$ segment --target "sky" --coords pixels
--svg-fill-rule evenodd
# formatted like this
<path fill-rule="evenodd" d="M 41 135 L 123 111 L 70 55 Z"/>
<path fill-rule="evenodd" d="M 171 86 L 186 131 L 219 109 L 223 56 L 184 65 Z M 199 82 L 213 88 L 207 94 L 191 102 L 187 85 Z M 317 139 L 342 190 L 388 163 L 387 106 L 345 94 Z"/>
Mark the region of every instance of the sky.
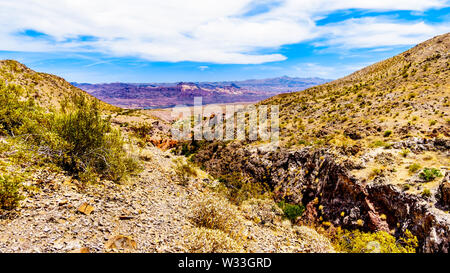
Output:
<path fill-rule="evenodd" d="M 15 59 L 37 71 L 55 74 L 73 82 L 99 83 L 114 82 L 163 82 L 240 80 L 277 77 L 286 75 L 293 77 L 317 77 L 329 79 L 337 79 L 366 66 L 398 54 L 417 44 L 435 36 L 450 32 L 450 0 L 272 0 L 230 0 L 224 1 L 206 0 L 35 0 L 0 0 L 0 59 Z"/>

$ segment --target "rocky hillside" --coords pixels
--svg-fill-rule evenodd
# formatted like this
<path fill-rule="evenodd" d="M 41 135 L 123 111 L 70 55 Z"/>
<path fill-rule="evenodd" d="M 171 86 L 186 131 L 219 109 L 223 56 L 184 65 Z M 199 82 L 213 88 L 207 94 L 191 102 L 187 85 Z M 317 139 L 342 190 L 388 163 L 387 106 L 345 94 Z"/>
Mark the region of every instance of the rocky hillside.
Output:
<path fill-rule="evenodd" d="M 37 102 L 44 107 L 59 107 L 62 101 L 66 100 L 68 96 L 79 94 L 86 94 L 84 91 L 75 87 L 63 79 L 57 76 L 45 73 L 36 72 L 16 61 L 12 60 L 0 60 L 0 79 L 7 83 L 20 85 L 27 90 L 28 95 L 32 97 Z M 97 100 L 101 107 L 105 110 L 118 110 L 118 108 L 107 104 L 101 101 Z M 96 100 L 94 97 L 91 97 L 92 100 Z"/>
<path fill-rule="evenodd" d="M 122 185 L 103 180 L 99 181 L 94 184 L 84 184 L 64 174 L 47 171 L 40 171 L 27 181 L 26 197 L 21 203 L 20 210 L 3 212 L 0 219 L 0 252 L 73 252 L 77 253 L 92 252 L 150 252 L 154 253 L 173 252 L 334 252 L 330 240 L 308 227 L 292 226 L 289 220 L 283 220 L 281 211 L 272 200 L 250 200 L 238 207 L 230 203 L 215 190 L 214 182 L 202 170 L 196 170 L 196 174 L 187 181 L 180 180 L 172 155 L 155 148 L 148 147 L 138 151 L 145 167 L 140 174 Z"/>
<path fill-rule="evenodd" d="M 155 147 L 168 148 L 172 144 L 157 141 L 168 132 L 168 123 L 150 114 L 153 112 L 117 109 L 95 99 L 57 77 L 45 74 L 37 73 L 14 61 L 3 61 L 1 67 L 0 102 L 3 106 L 0 111 L 0 252 L 74 252 L 78 253 L 95 252 L 335 252 L 330 240 L 309 227 L 293 226 L 281 208 L 272 199 L 258 199 L 250 198 L 238 205 L 231 203 L 223 193 L 221 184 L 203 171 L 195 167 L 183 157 L 179 157 Z M 72 107 L 61 107 L 67 99 Z"/>
<path fill-rule="evenodd" d="M 281 147 L 277 148 L 261 142 L 245 143 L 207 143 L 185 146 L 189 154 L 195 151 L 192 159 L 212 174 L 234 187 L 237 179 L 267 186 L 275 200 L 305 206 L 307 211 L 297 219 L 297 223 L 310 224 L 332 233 L 338 228 L 368 232 L 384 231 L 397 237 L 411 231 L 418 239 L 418 252 L 448 252 L 450 233 L 449 197 L 450 105 L 450 34 L 444 34 L 423 43 L 399 55 L 356 72 L 344 78 L 300 92 L 275 96 L 259 103 L 280 105 L 280 121 Z"/>
<path fill-rule="evenodd" d="M 329 144 L 334 146 L 349 147 L 356 145 L 369 146 L 378 140 L 398 140 L 408 136 L 434 137 L 440 135 L 448 137 L 450 84 L 450 33 L 433 38 L 397 56 L 370 66 L 341 79 L 300 92 L 288 94 L 282 94 L 261 102 L 261 104 L 280 104 L 281 130 L 283 146 L 303 146 L 313 144 Z"/>
<path fill-rule="evenodd" d="M 319 84 L 326 82 L 326 80 L 315 78 L 309 79 L 282 77 L 281 78 L 241 81 L 219 82 L 206 82 L 154 83 L 142 84 L 120 83 L 98 84 L 76 83 L 72 83 L 76 86 L 88 92 L 92 95 L 104 101 L 120 107 L 129 108 L 151 108 L 166 107 L 184 104 L 185 105 L 193 105 L 195 97 L 202 96 L 204 104 L 247 102 L 256 102 L 267 98 L 279 93 L 297 91 Z"/>

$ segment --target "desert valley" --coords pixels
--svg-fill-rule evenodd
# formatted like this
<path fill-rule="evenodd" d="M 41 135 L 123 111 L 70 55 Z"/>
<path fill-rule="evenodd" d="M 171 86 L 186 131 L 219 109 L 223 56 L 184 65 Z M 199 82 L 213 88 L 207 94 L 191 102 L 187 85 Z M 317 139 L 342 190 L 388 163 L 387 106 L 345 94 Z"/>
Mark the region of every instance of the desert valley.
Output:
<path fill-rule="evenodd" d="M 0 222 L 0 252 L 208 252 L 289 253 L 321 252 L 448 253 L 450 237 L 450 82 L 450 34 L 446 33 L 425 41 L 398 55 L 366 67 L 337 80 L 284 77 L 247 81 L 155 83 L 141 84 L 119 83 L 104 84 L 70 83 L 58 76 L 34 71 L 16 60 L 0 60 Z M 279 141 L 276 145 L 266 140 L 179 140 L 172 136 L 173 126 L 180 120 L 171 116 L 169 107 L 180 104 L 192 106 L 194 97 L 202 97 L 204 104 L 243 104 L 244 117 L 248 106 L 275 105 L 279 107 Z M 205 124 L 218 117 L 210 115 L 200 120 Z"/>

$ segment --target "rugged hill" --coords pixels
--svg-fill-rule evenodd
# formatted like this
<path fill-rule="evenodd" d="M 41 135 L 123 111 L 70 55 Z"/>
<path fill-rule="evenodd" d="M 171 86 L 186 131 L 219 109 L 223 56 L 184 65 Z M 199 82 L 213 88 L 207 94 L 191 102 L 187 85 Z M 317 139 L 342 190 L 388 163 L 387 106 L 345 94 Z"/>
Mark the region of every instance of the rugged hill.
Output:
<path fill-rule="evenodd" d="M 236 173 L 242 179 L 269 186 L 276 200 L 306 206 L 306 211 L 298 222 L 322 226 L 326 231 L 338 228 L 375 232 L 384 231 L 397 236 L 411 231 L 419 240 L 419 252 L 449 252 L 450 218 L 448 212 L 450 205 L 450 175 L 449 171 L 450 131 L 449 103 L 450 91 L 450 34 L 443 34 L 423 43 L 397 56 L 370 66 L 341 79 L 299 92 L 279 95 L 258 103 L 280 105 L 280 123 L 281 147 L 277 148 L 261 142 L 241 143 L 221 143 L 186 145 L 196 151 L 192 159 L 214 175 L 221 177 L 234 188 Z"/>
<path fill-rule="evenodd" d="M 370 145 L 377 137 L 382 140 L 386 140 L 383 136 L 387 129 L 393 133 L 389 135 L 389 140 L 398 140 L 408 135 L 419 136 L 436 136 L 440 133 L 448 138 L 450 82 L 450 34 L 445 34 L 425 42 L 397 56 L 370 66 L 341 79 L 300 92 L 280 95 L 261 102 L 261 104 L 280 104 L 280 112 L 283 143 L 286 146 L 300 146 L 316 142 L 334 145 L 349 145 L 356 144 L 351 140 L 358 140 L 358 144 Z"/>
<path fill-rule="evenodd" d="M 253 91 L 258 91 L 271 92 L 275 94 L 280 93 L 290 92 L 303 90 L 312 86 L 319 85 L 327 82 L 331 80 L 316 78 L 301 78 L 284 76 L 282 77 L 263 79 L 253 79 L 241 81 L 210 82 L 198 83 L 201 87 L 204 83 L 206 85 L 221 86 L 234 85 L 239 87 L 245 89 Z"/>
<path fill-rule="evenodd" d="M 66 99 L 69 95 L 86 94 L 83 90 L 75 87 L 63 79 L 57 76 L 45 73 L 36 72 L 16 61 L 12 60 L 0 60 L 0 79 L 7 83 L 19 85 L 26 89 L 28 94 L 35 99 L 35 101 L 45 107 L 59 107 L 60 103 Z M 101 101 L 97 100 L 102 108 L 105 110 L 118 110 L 118 108 L 107 104 Z M 93 96 L 88 95 L 91 99 L 96 100 Z"/>
<path fill-rule="evenodd" d="M 309 87 L 326 82 L 326 80 L 315 78 L 309 79 L 282 77 L 281 78 L 241 81 L 219 82 L 203 82 L 191 83 L 187 82 L 173 83 L 154 83 L 142 84 L 120 83 L 100 84 L 72 83 L 76 86 L 88 92 L 98 98 L 111 104 L 127 108 L 148 108 L 165 107 L 179 105 L 193 105 L 193 98 L 197 96 L 202 96 L 204 104 L 219 103 L 252 102 L 256 102 L 280 93 L 302 90 Z"/>
<path fill-rule="evenodd" d="M 238 205 L 232 204 L 221 191 L 221 184 L 203 171 L 193 166 L 183 157 L 175 156 L 152 145 L 159 131 L 164 131 L 163 125 L 153 118 L 150 111 L 120 110 L 100 101 L 100 108 L 93 102 L 96 98 L 80 96 L 72 99 L 73 107 L 59 107 L 67 96 L 85 93 L 55 76 L 34 72 L 15 61 L 2 61 L 1 66 L 0 95 L 1 106 L 0 113 L 0 252 L 238 252 L 335 252 L 328 239 L 311 228 L 294 226 L 286 219 L 283 211 L 270 199 L 249 199 Z"/>

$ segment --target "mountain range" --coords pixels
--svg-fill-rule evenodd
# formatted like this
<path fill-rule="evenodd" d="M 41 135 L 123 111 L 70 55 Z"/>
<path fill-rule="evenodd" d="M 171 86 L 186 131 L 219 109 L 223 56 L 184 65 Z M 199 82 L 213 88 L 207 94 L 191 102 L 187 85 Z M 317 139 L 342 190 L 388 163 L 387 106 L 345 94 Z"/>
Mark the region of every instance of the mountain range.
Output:
<path fill-rule="evenodd" d="M 108 83 L 100 84 L 78 83 L 71 83 L 75 86 L 106 102 L 116 106 L 127 108 L 160 108 L 169 107 L 177 105 L 193 105 L 193 98 L 201 96 L 204 104 L 221 103 L 256 102 L 281 93 L 300 91 L 310 87 L 328 82 L 329 80 L 318 78 L 293 78 L 286 76 L 268 79 L 257 79 L 241 81 L 207 82 L 189 82 L 167 83 Z"/>

